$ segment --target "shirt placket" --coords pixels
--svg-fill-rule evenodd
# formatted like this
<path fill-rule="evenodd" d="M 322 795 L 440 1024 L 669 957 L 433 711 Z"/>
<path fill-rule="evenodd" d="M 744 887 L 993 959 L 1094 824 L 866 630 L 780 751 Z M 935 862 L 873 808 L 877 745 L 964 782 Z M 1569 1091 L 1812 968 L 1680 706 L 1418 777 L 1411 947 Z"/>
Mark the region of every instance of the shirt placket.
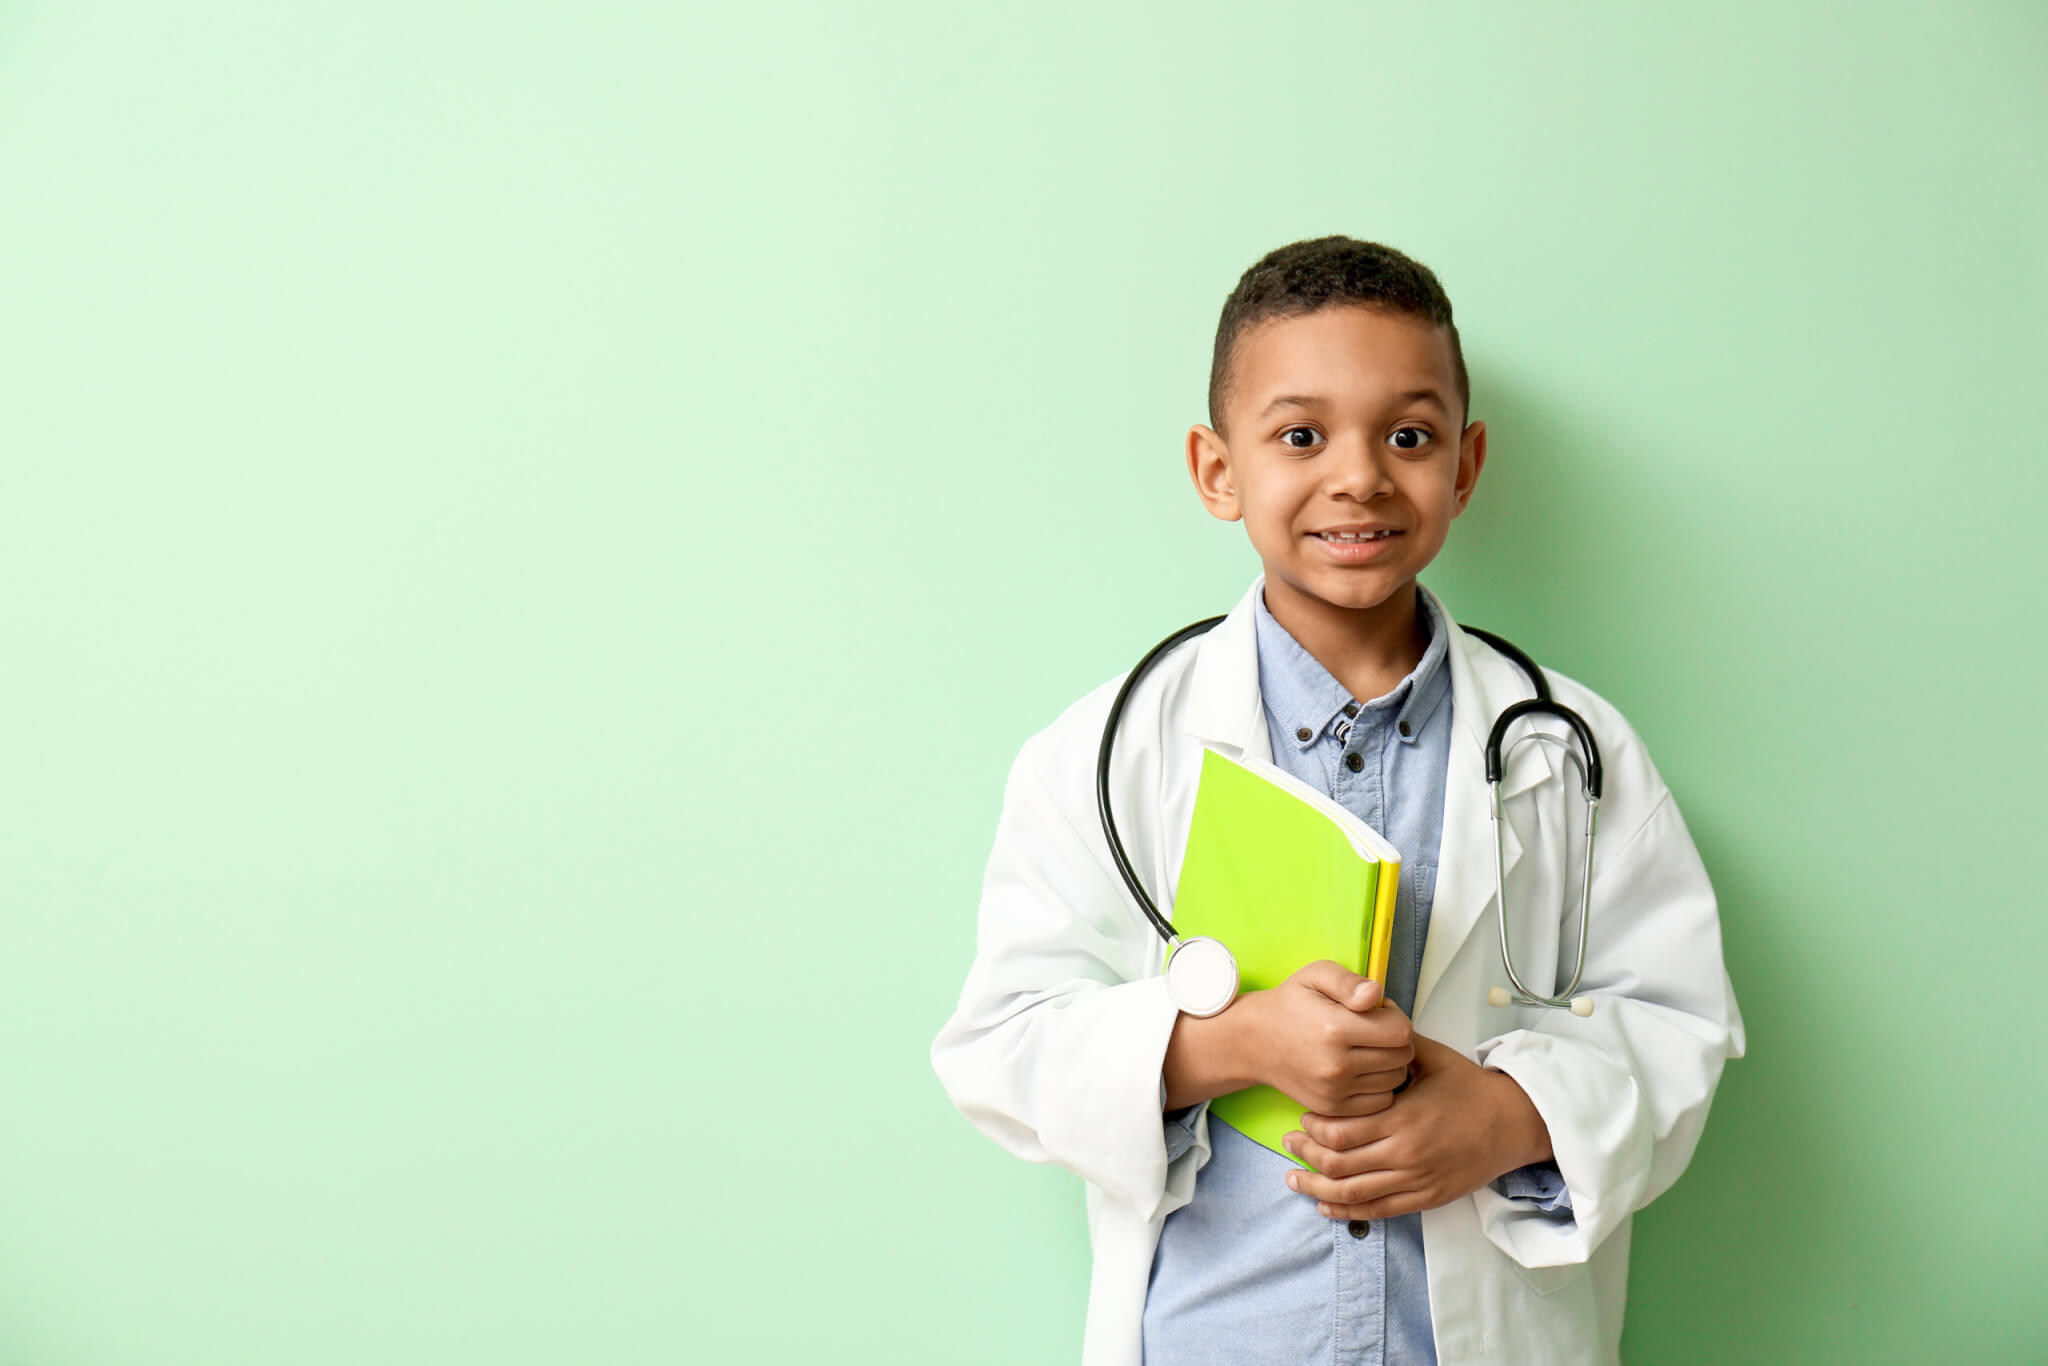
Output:
<path fill-rule="evenodd" d="M 1337 1366 L 1385 1366 L 1388 1322 L 1385 1221 L 1329 1220 L 1335 1272 L 1334 1359 Z M 1368 708 L 1353 700 L 1346 703 L 1321 743 L 1334 747 L 1332 796 L 1376 830 L 1386 830 L 1386 743 L 1391 730 L 1390 718 L 1402 704 L 1399 694 Z"/>

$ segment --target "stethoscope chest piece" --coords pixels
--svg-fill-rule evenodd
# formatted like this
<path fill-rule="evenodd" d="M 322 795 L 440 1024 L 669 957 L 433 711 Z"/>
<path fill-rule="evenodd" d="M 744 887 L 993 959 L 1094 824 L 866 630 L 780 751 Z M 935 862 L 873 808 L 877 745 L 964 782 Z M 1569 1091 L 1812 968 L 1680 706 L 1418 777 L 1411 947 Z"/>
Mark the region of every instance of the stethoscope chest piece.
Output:
<path fill-rule="evenodd" d="M 1239 975 L 1235 958 L 1221 941 L 1205 936 L 1191 936 L 1180 940 L 1170 948 L 1165 971 L 1169 993 L 1182 1012 L 1199 1017 L 1215 1016 L 1230 1005 L 1238 995 Z"/>

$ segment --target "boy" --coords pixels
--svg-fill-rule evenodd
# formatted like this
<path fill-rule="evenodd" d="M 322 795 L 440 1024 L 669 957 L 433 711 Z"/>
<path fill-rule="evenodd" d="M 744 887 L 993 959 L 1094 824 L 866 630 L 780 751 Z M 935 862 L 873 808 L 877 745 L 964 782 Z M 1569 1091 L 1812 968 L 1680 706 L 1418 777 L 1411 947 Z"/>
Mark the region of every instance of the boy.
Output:
<path fill-rule="evenodd" d="M 1480 751 L 1497 714 L 1532 691 L 1518 667 L 1459 625 L 1418 580 L 1470 499 L 1486 456 L 1449 302 L 1430 270 L 1386 246 L 1333 236 L 1280 247 L 1246 272 L 1223 307 L 1212 363 L 1208 425 L 1189 430 L 1187 467 L 1210 514 L 1244 524 L 1263 571 L 1221 624 L 1161 655 L 1128 697 L 1109 778 L 1115 816 L 1134 869 L 1169 917 L 1205 741 L 1277 763 L 1332 794 L 1405 853 L 1385 986 L 1323 960 L 1206 1018 L 1179 1013 L 1161 977 L 1165 946 L 1123 887 L 1095 811 L 1094 766 L 1104 720 L 1125 674 L 1102 683 L 1025 742 L 1011 769 L 981 902 L 977 953 L 958 1002 L 931 1048 L 934 1068 L 960 1110 L 1007 1150 L 1084 1177 L 1093 1257 L 1083 1366 L 1224 1362 L 1575 1363 L 1618 1360 L 1631 1214 L 1673 1183 L 1694 1150 L 1724 1061 L 1745 1048 L 1709 882 L 1669 792 L 1627 721 L 1583 684 L 1546 669 L 1554 698 L 1586 717 L 1604 766 L 1581 992 L 1595 1013 L 1485 1004 L 1501 973 L 1494 822 Z M 1585 820 L 1578 774 L 1549 743 L 1513 748 L 1502 776 L 1499 861 L 1517 967 L 1534 990 L 1558 992 L 1572 975 Z M 1288 1143 L 1305 1167 L 1255 1144 L 1207 1112 L 1209 1099 L 1263 1081 L 1310 1109 Z M 1563 723 L 1538 714 L 1514 727 L 1567 736 Z"/>

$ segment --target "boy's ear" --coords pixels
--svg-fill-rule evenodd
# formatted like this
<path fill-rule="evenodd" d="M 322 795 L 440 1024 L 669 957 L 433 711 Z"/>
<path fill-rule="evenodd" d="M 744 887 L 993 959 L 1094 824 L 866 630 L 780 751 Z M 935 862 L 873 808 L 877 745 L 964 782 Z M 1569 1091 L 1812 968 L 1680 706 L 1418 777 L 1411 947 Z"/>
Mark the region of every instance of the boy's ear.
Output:
<path fill-rule="evenodd" d="M 1486 432 L 1483 420 L 1469 422 L 1461 438 L 1458 472 L 1454 490 L 1456 502 L 1453 518 L 1463 512 L 1473 493 L 1486 457 Z"/>
<path fill-rule="evenodd" d="M 1186 444 L 1187 463 L 1191 478 L 1206 508 L 1217 518 L 1228 521 L 1239 521 L 1242 515 L 1229 462 L 1227 446 L 1222 437 L 1207 425 L 1196 423 L 1190 428 Z"/>

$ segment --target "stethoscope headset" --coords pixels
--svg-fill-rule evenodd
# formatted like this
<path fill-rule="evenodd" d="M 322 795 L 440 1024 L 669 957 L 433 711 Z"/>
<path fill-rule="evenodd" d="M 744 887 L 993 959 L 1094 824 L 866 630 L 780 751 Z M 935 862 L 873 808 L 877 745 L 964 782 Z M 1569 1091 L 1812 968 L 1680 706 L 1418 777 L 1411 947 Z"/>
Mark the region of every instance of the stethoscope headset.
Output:
<path fill-rule="evenodd" d="M 1602 782 L 1601 760 L 1590 728 L 1579 714 L 1553 699 L 1543 673 L 1530 657 L 1501 637 L 1475 627 L 1460 626 L 1516 663 L 1532 683 L 1537 696 L 1511 704 L 1494 720 L 1485 749 L 1485 769 L 1491 792 L 1500 954 L 1513 991 L 1497 985 L 1490 987 L 1487 1000 L 1496 1007 L 1513 1003 L 1566 1009 L 1583 1018 L 1594 1011 L 1591 996 L 1573 996 L 1583 976 L 1595 827 Z M 1543 740 L 1559 746 L 1578 773 L 1587 813 L 1575 967 L 1569 985 L 1555 996 L 1530 991 L 1518 974 L 1511 955 L 1504 889 L 1501 788 L 1506 757 L 1528 740 Z M 1179 937 L 1143 888 L 1116 830 L 1111 810 L 1109 775 L 1113 742 L 1125 703 L 1139 679 L 1158 657 L 1225 620 L 1220 614 L 1194 623 L 1155 644 L 1126 677 L 1110 708 L 1098 752 L 1096 795 L 1101 822 L 1115 865 L 1136 902 L 1169 947 L 1165 973 L 1170 995 L 1183 1012 L 1204 1018 L 1222 1012 L 1238 995 L 1239 975 L 1235 958 L 1221 941 L 1205 936 Z M 1502 745 L 1507 730 L 1517 719 L 1536 714 L 1551 715 L 1567 723 L 1586 755 L 1583 762 L 1569 739 L 1538 730 L 1519 737 L 1504 755 Z"/>

